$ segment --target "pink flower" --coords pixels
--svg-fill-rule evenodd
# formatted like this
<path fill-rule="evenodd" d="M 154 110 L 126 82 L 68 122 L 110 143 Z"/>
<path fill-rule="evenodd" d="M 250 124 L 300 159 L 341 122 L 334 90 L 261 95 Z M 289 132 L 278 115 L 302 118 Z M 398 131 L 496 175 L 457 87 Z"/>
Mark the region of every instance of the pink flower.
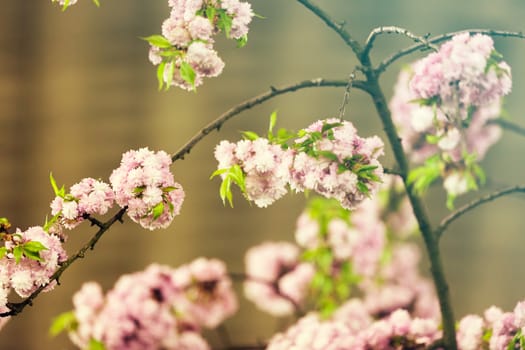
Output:
<path fill-rule="evenodd" d="M 467 315 L 460 320 L 457 335 L 458 349 L 463 350 L 476 350 L 480 348 L 482 343 L 483 331 L 483 319 L 476 315 Z"/>
<path fill-rule="evenodd" d="M 258 308 L 275 316 L 284 316 L 294 312 L 296 306 L 303 303 L 314 271 L 310 264 L 299 264 L 299 250 L 295 245 L 285 242 L 267 242 L 260 245 L 250 248 L 245 255 L 245 260 L 247 279 L 244 285 L 245 296 L 256 304 Z"/>
<path fill-rule="evenodd" d="M 328 198 L 336 198 L 345 209 L 353 209 L 369 196 L 375 193 L 383 173 L 383 168 L 376 158 L 383 154 L 383 143 L 378 137 L 362 138 L 357 135 L 356 130 L 350 122 L 333 119 L 328 119 L 323 121 L 317 121 L 304 130 L 307 135 L 295 141 L 298 152 L 295 156 L 293 166 L 291 170 L 291 188 L 297 191 L 312 190 Z M 364 166 L 372 166 L 368 173 L 377 179 L 364 178 L 357 170 Z M 322 138 L 318 140 L 309 140 L 311 133 L 320 133 Z M 327 125 L 335 126 L 326 130 Z M 330 153 L 330 157 L 324 156 Z"/>
<path fill-rule="evenodd" d="M 184 192 L 181 186 L 175 182 L 169 168 L 171 164 L 171 159 L 168 154 L 163 151 L 155 153 L 146 148 L 142 148 L 136 151 L 128 151 L 123 155 L 120 167 L 114 170 L 110 177 L 110 181 L 115 192 L 115 200 L 119 206 L 128 208 L 127 213 L 130 218 L 145 228 L 152 230 L 158 228 L 164 228 L 168 226 L 175 216 L 179 214 L 184 198 Z"/>
<path fill-rule="evenodd" d="M 235 144 L 223 140 L 215 149 L 215 158 L 219 161 L 218 169 L 227 169 L 235 165 L 240 166 L 245 176 L 245 186 L 247 199 L 253 201 L 258 207 L 266 207 L 287 193 L 287 187 L 290 176 L 290 169 L 292 162 L 292 155 L 290 151 L 283 150 L 280 146 L 271 144 L 267 139 L 259 138 L 253 141 L 247 140 L 242 140 Z"/>
<path fill-rule="evenodd" d="M 185 323 L 197 329 L 203 326 L 209 328 L 215 328 L 227 318 L 233 315 L 238 310 L 238 303 L 232 288 L 232 283 L 227 273 L 225 265 L 221 260 L 200 258 L 187 265 L 180 266 L 174 273 L 173 277 L 175 285 L 178 291 L 174 304 L 174 308 L 179 319 Z"/>
<path fill-rule="evenodd" d="M 28 258 L 24 254 L 18 263 L 15 260 L 13 252 L 8 253 L 2 260 L 2 264 L 6 267 L 1 271 L 3 276 L 8 277 L 10 287 L 19 295 L 24 298 L 28 296 L 41 286 L 46 286 L 45 291 L 52 290 L 57 282 L 49 280 L 61 263 L 67 259 L 67 255 L 58 237 L 45 232 L 42 227 L 36 226 L 28 229 L 24 232 L 17 230 L 16 234 L 20 236 L 16 244 L 21 246 L 30 242 L 40 242 L 46 249 L 39 251 L 40 261 Z M 6 242 L 6 248 L 10 251 L 12 242 Z M 7 287 L 7 281 L 2 277 L 4 288 Z"/>

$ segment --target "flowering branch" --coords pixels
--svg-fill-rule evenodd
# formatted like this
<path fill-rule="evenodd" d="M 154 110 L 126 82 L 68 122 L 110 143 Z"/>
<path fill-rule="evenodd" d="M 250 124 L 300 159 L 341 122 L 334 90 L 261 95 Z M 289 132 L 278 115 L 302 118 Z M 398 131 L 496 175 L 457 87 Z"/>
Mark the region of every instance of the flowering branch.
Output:
<path fill-rule="evenodd" d="M 434 234 L 438 240 L 451 223 L 458 219 L 466 213 L 472 210 L 481 205 L 489 202 L 501 197 L 515 193 L 521 192 L 525 192 L 525 186 L 521 185 L 518 185 L 494 192 L 482 197 L 475 200 L 467 204 L 450 214 L 442 220 L 440 224 L 436 229 Z"/>
<path fill-rule="evenodd" d="M 427 43 L 435 44 L 449 39 L 458 34 L 467 32 L 471 34 L 483 34 L 495 37 L 509 37 L 525 39 L 525 35 L 521 32 L 514 32 L 494 30 L 478 29 L 471 29 L 448 33 L 436 36 L 432 38 L 428 39 Z M 380 74 L 385 71 L 387 67 L 399 59 L 414 52 L 418 51 L 425 48 L 429 44 L 417 44 L 397 52 L 392 55 L 381 62 L 376 69 L 377 74 Z"/>
<path fill-rule="evenodd" d="M 348 46 L 353 50 L 356 55 L 359 55 L 362 51 L 361 45 L 355 40 L 352 37 L 344 28 L 344 23 L 339 24 L 334 21 L 326 12 L 308 0 L 296 0 L 307 8 L 322 20 L 325 24 L 336 32 L 343 40 L 346 44 Z"/>
<path fill-rule="evenodd" d="M 437 47 L 428 41 L 428 34 L 424 36 L 420 36 L 416 35 L 404 28 L 399 27 L 395 26 L 381 26 L 372 30 L 369 35 L 365 42 L 365 46 L 362 53 L 363 56 L 368 56 L 372 48 L 376 38 L 378 36 L 381 34 L 398 34 L 403 35 L 422 45 L 424 49 L 425 47 L 436 51 Z"/>
<path fill-rule="evenodd" d="M 77 260 L 85 257 L 86 252 L 89 250 L 93 250 L 95 246 L 104 233 L 117 221 L 122 222 L 122 217 L 128 208 L 123 208 L 106 222 L 102 223 L 95 219 L 89 217 L 88 220 L 94 225 L 98 226 L 99 230 L 95 234 L 79 251 L 64 262 L 61 265 L 50 278 L 48 283 L 42 285 L 38 288 L 30 295 L 22 301 L 17 303 L 8 303 L 7 307 L 11 310 L 6 312 L 0 313 L 0 317 L 14 316 L 22 312 L 26 306 L 31 305 L 34 299 L 51 283 L 56 280 L 58 284 L 61 275 Z"/>
<path fill-rule="evenodd" d="M 275 97 L 290 92 L 294 92 L 305 88 L 320 87 L 346 87 L 349 81 L 343 80 L 331 80 L 319 78 L 317 79 L 307 80 L 289 85 L 279 88 L 271 87 L 270 90 L 247 100 L 233 107 L 221 115 L 202 129 L 196 134 L 171 157 L 173 162 L 179 159 L 183 159 L 185 155 L 189 153 L 196 144 L 207 135 L 214 130 L 219 130 L 226 121 L 246 110 L 251 108 Z M 353 80 L 351 86 L 364 91 L 368 90 L 367 84 L 362 81 Z"/>

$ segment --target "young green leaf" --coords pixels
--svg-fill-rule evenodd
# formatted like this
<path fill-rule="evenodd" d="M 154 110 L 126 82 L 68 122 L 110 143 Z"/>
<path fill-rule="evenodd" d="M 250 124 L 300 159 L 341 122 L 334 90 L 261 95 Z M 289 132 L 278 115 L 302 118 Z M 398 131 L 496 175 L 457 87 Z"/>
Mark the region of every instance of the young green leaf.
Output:
<path fill-rule="evenodd" d="M 180 68 L 180 72 L 182 79 L 192 86 L 193 89 L 195 89 L 195 82 L 196 74 L 192 66 L 188 63 L 184 61 L 183 61 Z"/>
<path fill-rule="evenodd" d="M 18 264 L 22 258 L 23 250 L 21 246 L 17 246 L 13 248 L 13 255 L 15 259 L 16 264 Z"/>
<path fill-rule="evenodd" d="M 236 39 L 237 44 L 237 48 L 241 48 L 245 46 L 247 46 L 246 45 L 248 41 L 248 37 L 249 36 L 245 35 L 240 38 Z"/>
<path fill-rule="evenodd" d="M 106 348 L 103 343 L 97 340 L 92 338 L 89 343 L 88 348 L 87 350 L 106 350 Z"/>
<path fill-rule="evenodd" d="M 259 138 L 258 134 L 254 132 L 250 131 L 242 131 L 242 133 L 245 139 L 248 140 L 253 141 Z"/>
<path fill-rule="evenodd" d="M 164 202 L 160 202 L 152 209 L 153 219 L 155 220 L 157 219 L 163 214 L 164 210 Z"/>
<path fill-rule="evenodd" d="M 0 250 L 0 259 L 2 259 L 7 253 L 7 248 L 5 247 L 1 247 Z"/>
<path fill-rule="evenodd" d="M 163 87 L 164 83 L 164 72 L 166 64 L 166 63 L 167 62 L 163 61 L 158 65 L 157 70 L 158 89 L 160 91 L 161 91 Z"/>
<path fill-rule="evenodd" d="M 206 16 L 211 23 L 213 24 L 215 18 L 216 12 L 216 8 L 212 6 L 208 6 L 205 12 Z"/>
<path fill-rule="evenodd" d="M 100 7 L 100 3 L 99 0 L 93 0 L 93 3 L 98 7 Z"/>
<path fill-rule="evenodd" d="M 161 35 L 150 35 L 152 36 L 145 37 L 141 37 L 139 38 L 146 41 L 149 43 L 154 46 L 162 49 L 171 48 L 172 46 L 168 39 Z"/>
<path fill-rule="evenodd" d="M 175 63 L 173 62 L 168 63 L 170 64 L 166 64 L 166 65 L 164 68 L 164 75 L 165 77 L 167 73 L 167 76 L 165 80 L 166 87 L 165 88 L 166 92 L 171 87 L 173 80 L 175 69 Z M 167 68 L 167 72 L 166 74 L 166 70 Z"/>
<path fill-rule="evenodd" d="M 76 328 L 78 324 L 75 315 L 73 311 L 69 311 L 62 313 L 57 316 L 53 319 L 48 333 L 52 336 L 56 336 L 64 331 L 71 331 Z"/>

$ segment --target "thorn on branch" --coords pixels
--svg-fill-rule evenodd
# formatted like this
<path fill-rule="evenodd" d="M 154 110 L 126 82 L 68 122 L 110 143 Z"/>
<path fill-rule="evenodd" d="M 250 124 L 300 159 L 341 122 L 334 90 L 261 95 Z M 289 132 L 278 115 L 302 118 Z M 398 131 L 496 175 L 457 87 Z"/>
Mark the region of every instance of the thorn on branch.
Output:
<path fill-rule="evenodd" d="M 272 93 L 273 93 L 277 92 L 277 88 L 273 86 L 270 86 L 270 89 Z"/>

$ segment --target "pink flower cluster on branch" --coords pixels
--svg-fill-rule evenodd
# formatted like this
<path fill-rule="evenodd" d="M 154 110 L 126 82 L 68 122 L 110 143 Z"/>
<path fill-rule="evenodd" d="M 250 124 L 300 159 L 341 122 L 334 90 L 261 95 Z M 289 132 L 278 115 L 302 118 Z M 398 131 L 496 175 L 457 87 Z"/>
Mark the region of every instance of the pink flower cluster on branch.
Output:
<path fill-rule="evenodd" d="M 490 146 L 498 140 L 501 134 L 500 127 L 487 122 L 500 116 L 502 97 L 510 92 L 512 83 L 510 66 L 502 60 L 502 56 L 495 50 L 492 39 L 485 35 L 464 33 L 455 36 L 437 51 L 412 64 L 409 69 L 400 73 L 390 105 L 392 116 L 399 129 L 404 147 L 414 163 L 425 163 L 413 171 L 409 179 L 418 191 L 423 192 L 429 184 L 439 177 L 444 179 L 444 187 L 449 196 L 448 206 L 451 207 L 455 197 L 468 191 L 476 189 L 484 180 L 483 172 L 477 163 L 483 158 Z"/>
<path fill-rule="evenodd" d="M 438 328 L 438 324 L 435 320 L 429 319 L 414 318 L 405 310 L 398 310 L 383 318 L 375 321 L 366 314 L 357 300 L 350 300 L 352 312 L 334 315 L 333 319 L 323 320 L 318 314 L 312 313 L 302 318 L 285 332 L 276 334 L 270 341 L 267 350 L 287 350 L 291 349 L 312 350 L 316 349 L 331 350 L 355 350 L 378 349 L 387 350 L 424 348 L 440 337 L 441 333 Z"/>
<path fill-rule="evenodd" d="M 351 213 L 340 206 L 337 201 L 318 198 L 311 201 L 307 209 L 298 219 L 295 237 L 298 246 L 287 242 L 267 242 L 249 249 L 245 257 L 247 279 L 244 290 L 247 298 L 252 301 L 262 310 L 276 316 L 281 316 L 302 312 L 306 306 L 312 306 L 323 315 L 330 315 L 353 295 L 358 295 L 367 317 L 378 320 L 400 309 L 406 310 L 413 316 L 439 320 L 439 307 L 431 281 L 421 276 L 418 267 L 420 260 L 419 250 L 415 244 L 402 241 L 415 231 L 415 221 L 406 197 L 402 196 L 401 184 L 388 177 L 378 195 L 365 201 L 360 207 Z M 388 193 L 388 200 L 383 200 Z"/>
<path fill-rule="evenodd" d="M 105 215 L 115 202 L 122 208 L 127 208 L 128 216 L 143 227 L 151 230 L 168 227 L 174 217 L 179 214 L 185 195 L 181 185 L 175 182 L 172 174 L 169 169 L 172 161 L 169 155 L 165 151 L 154 152 L 145 147 L 138 150 L 131 150 L 123 154 L 120 166 L 111 173 L 110 180 L 111 186 L 101 181 L 90 178 L 86 178 L 71 187 L 68 194 L 63 187 L 59 189 L 51 175 L 51 180 L 56 196 L 51 205 L 52 220 L 46 224 L 46 229 L 61 235 L 62 228 L 72 229 L 85 220 L 95 214 Z"/>
<path fill-rule="evenodd" d="M 209 346 L 200 333 L 203 327 L 214 328 L 238 310 L 237 301 L 223 262 L 213 259 L 200 258 L 187 265 L 175 269 L 167 266 L 152 264 L 143 271 L 121 276 L 112 289 L 105 296 L 100 286 L 94 282 L 88 282 L 73 296 L 74 310 L 57 318 L 60 330 L 67 329 L 73 343 L 83 349 L 94 343 L 103 345 L 106 350 L 142 349 L 140 350 L 175 349 L 210 350 Z"/>
<path fill-rule="evenodd" d="M 177 86 L 187 90 L 192 90 L 201 85 L 204 77 L 217 77 L 222 71 L 224 63 L 213 48 L 214 36 L 221 31 L 225 33 L 227 37 L 237 40 L 239 46 L 244 46 L 247 41 L 248 26 L 254 15 L 249 3 L 236 0 L 169 0 L 169 5 L 171 9 L 170 17 L 162 23 L 162 35 L 155 35 L 145 38 L 151 45 L 149 56 L 150 61 L 158 67 L 159 88 L 165 84 L 167 88 L 171 86 Z"/>
<path fill-rule="evenodd" d="M 0 224 L 0 236 L 1 240 L 0 253 L 0 309 L 4 312 L 8 311 L 8 298 L 11 290 L 23 298 L 27 297 L 41 286 L 46 286 L 44 292 L 52 290 L 57 282 L 49 280 L 56 270 L 67 258 L 67 254 L 63 247 L 60 238 L 56 235 L 47 233 L 41 226 L 32 227 L 24 231 L 17 229 L 15 233 L 9 233 L 8 229 L 10 224 L 3 218 Z M 7 322 L 2 320 L 0 327 Z"/>
<path fill-rule="evenodd" d="M 223 140 L 215 149 L 215 156 L 219 163 L 218 169 L 213 176 L 220 175 L 223 180 L 220 192 L 222 198 L 231 201 L 231 183 L 236 183 L 247 198 L 260 207 L 265 207 L 281 197 L 287 192 L 287 185 L 297 192 L 312 190 L 328 198 L 336 198 L 344 208 L 353 209 L 366 198 L 375 193 L 383 175 L 383 169 L 377 158 L 383 154 L 383 143 L 377 136 L 366 138 L 359 137 L 352 123 L 334 118 L 316 122 L 296 135 L 279 130 L 283 137 L 274 136 L 270 130 L 268 139 L 259 137 L 253 133 L 244 133 L 250 139 L 240 141 L 235 144 Z M 290 146 L 286 142 L 295 137 L 295 141 Z"/>

